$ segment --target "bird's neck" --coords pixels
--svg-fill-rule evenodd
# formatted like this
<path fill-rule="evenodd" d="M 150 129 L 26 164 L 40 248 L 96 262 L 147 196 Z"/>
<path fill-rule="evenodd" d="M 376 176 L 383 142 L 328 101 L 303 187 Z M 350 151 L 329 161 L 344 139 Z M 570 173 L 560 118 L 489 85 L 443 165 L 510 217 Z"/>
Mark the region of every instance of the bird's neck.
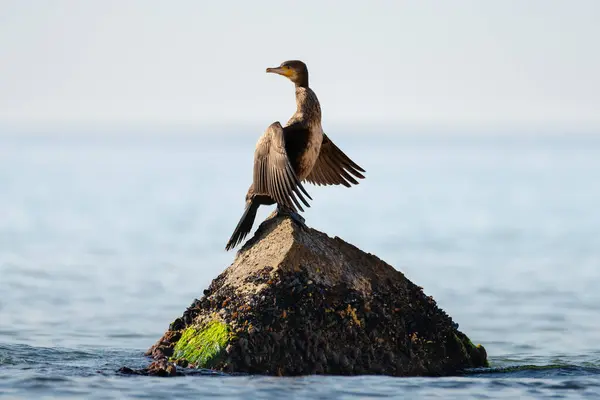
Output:
<path fill-rule="evenodd" d="M 317 96 L 310 88 L 306 87 L 296 86 L 295 92 L 296 96 L 297 112 L 296 110 L 295 116 L 308 122 L 318 122 L 320 125 L 321 119 L 321 111 L 319 102 Z"/>

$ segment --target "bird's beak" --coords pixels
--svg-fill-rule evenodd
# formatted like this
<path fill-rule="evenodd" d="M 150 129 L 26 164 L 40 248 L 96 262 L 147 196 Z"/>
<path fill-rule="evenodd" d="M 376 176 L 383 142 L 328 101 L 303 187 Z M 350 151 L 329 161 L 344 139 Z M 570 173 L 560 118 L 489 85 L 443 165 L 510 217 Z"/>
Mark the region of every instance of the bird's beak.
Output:
<path fill-rule="evenodd" d="M 275 67 L 273 68 L 267 68 L 266 71 L 268 73 L 274 73 L 285 76 L 289 76 L 288 73 L 289 69 L 285 69 L 280 67 Z"/>

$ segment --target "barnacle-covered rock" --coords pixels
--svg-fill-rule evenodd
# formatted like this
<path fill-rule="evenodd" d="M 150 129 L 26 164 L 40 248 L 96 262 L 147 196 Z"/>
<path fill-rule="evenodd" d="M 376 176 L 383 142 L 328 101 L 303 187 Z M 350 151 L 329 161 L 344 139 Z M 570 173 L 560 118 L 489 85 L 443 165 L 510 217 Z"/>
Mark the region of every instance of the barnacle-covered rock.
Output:
<path fill-rule="evenodd" d="M 195 300 L 182 316 L 173 322 L 166 333 L 147 353 L 156 361 L 165 360 L 183 367 L 208 368 L 220 371 L 275 375 L 336 374 L 384 374 L 402 376 L 457 374 L 464 369 L 488 365 L 484 347 L 473 345 L 447 314 L 437 307 L 435 301 L 398 271 L 375 256 L 368 254 L 336 237 L 332 238 L 316 230 L 299 226 L 289 218 L 275 217 L 264 222 L 255 235 L 239 252 L 233 264 L 214 280 L 199 300 Z"/>

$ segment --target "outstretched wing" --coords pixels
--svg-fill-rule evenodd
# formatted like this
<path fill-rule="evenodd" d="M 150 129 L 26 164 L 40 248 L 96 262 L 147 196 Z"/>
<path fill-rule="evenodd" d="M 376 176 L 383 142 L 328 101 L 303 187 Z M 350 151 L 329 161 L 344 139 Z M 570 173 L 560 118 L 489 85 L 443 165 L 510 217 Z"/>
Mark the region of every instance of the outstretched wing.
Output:
<path fill-rule="evenodd" d="M 306 179 L 309 182 L 318 185 L 343 185 L 350 188 L 351 183 L 355 185 L 359 183 L 354 177 L 362 179 L 365 177 L 360 173 L 366 171 L 355 163 L 345 154 L 323 133 L 323 139 L 320 151 L 319 156 L 312 170 Z"/>
<path fill-rule="evenodd" d="M 310 206 L 304 196 L 311 198 L 306 191 L 297 177 L 292 167 L 285 148 L 285 141 L 283 128 L 279 122 L 275 122 L 269 126 L 258 142 L 255 150 L 253 182 L 254 190 L 258 195 L 267 195 L 276 201 L 279 205 L 284 206 L 296 211 L 296 206 L 300 211 L 304 211 L 301 205 L 302 202 L 306 207 Z"/>

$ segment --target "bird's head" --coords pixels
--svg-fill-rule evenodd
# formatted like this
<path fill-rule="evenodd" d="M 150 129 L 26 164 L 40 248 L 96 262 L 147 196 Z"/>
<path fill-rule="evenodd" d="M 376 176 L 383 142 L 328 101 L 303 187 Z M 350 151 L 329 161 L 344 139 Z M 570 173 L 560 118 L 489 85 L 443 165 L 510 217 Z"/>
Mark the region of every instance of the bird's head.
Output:
<path fill-rule="evenodd" d="M 269 68 L 265 69 L 267 73 L 275 73 L 286 77 L 292 81 L 296 86 L 308 87 L 308 73 L 307 66 L 302 61 L 294 60 L 283 62 L 279 67 Z"/>

